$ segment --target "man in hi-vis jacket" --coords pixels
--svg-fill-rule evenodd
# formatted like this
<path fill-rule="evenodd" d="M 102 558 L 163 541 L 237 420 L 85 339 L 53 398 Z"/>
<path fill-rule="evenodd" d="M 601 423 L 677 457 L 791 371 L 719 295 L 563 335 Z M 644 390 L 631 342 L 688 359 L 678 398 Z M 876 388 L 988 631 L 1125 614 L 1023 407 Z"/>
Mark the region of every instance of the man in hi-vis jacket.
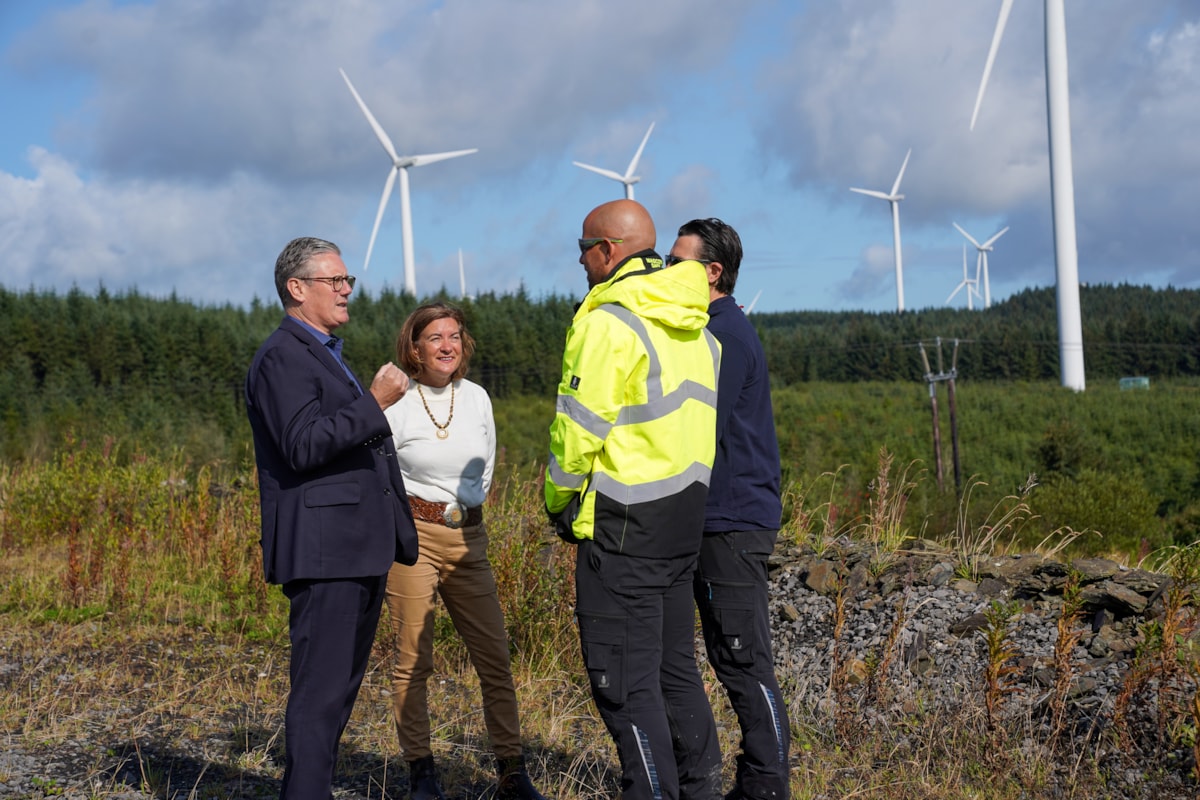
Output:
<path fill-rule="evenodd" d="M 583 655 L 595 704 L 616 743 L 622 767 L 622 797 L 628 800 L 718 799 L 721 763 L 712 711 L 695 663 L 692 582 L 703 533 L 705 500 L 715 451 L 716 391 L 721 347 L 707 329 L 708 287 L 703 266 L 691 261 L 666 269 L 655 250 L 654 224 L 645 208 L 629 199 L 599 205 L 585 219 L 579 245 L 589 287 L 567 334 L 545 485 L 546 507 L 561 537 L 578 545 L 576 564 L 577 615 Z"/>

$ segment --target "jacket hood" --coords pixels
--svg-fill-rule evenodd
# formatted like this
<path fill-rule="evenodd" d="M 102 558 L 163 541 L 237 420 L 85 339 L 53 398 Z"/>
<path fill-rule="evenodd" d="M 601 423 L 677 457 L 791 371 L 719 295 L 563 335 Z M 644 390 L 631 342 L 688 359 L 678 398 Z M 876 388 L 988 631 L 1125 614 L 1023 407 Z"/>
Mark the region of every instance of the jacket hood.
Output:
<path fill-rule="evenodd" d="M 663 259 L 652 250 L 645 250 L 631 256 L 617 268 L 609 279 L 593 287 L 584 298 L 575 314 L 575 321 L 602 304 L 616 303 L 647 319 L 654 320 L 667 327 L 682 330 L 700 330 L 708 324 L 709 289 L 704 266 L 697 261 L 685 261 L 668 268 L 663 266 Z"/>

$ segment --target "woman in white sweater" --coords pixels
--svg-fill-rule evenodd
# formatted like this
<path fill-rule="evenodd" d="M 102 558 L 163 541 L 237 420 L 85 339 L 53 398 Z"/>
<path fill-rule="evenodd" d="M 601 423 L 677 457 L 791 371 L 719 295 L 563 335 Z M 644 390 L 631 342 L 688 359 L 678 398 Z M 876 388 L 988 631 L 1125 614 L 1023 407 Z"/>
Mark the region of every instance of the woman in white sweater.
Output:
<path fill-rule="evenodd" d="M 435 606 L 439 594 L 466 646 L 481 683 L 485 723 L 496 758 L 499 781 L 495 800 L 545 800 L 531 784 L 524 761 L 506 631 L 487 550 L 488 536 L 481 509 L 492 482 L 496 444 L 491 401 L 484 388 L 464 378 L 476 344 L 466 329 L 462 311 L 439 301 L 419 306 L 404 322 L 396 344 L 398 361 L 413 382 L 405 396 L 386 411 L 418 532 L 420 557 L 414 566 L 393 565 L 387 581 L 387 601 L 397 643 L 393 682 L 393 704 L 400 746 L 408 763 L 411 800 L 444 800 L 431 750 L 426 683 L 432 671 Z"/>

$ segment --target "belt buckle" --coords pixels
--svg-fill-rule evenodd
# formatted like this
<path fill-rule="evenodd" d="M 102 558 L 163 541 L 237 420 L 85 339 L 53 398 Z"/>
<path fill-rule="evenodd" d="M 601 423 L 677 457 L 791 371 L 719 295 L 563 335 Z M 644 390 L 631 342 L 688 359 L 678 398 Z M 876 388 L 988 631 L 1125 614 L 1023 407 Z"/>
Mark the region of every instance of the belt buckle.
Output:
<path fill-rule="evenodd" d="M 458 529 L 463 527 L 465 523 L 467 514 L 467 508 L 459 502 L 455 501 L 446 504 L 442 514 L 445 526 L 452 529 Z"/>

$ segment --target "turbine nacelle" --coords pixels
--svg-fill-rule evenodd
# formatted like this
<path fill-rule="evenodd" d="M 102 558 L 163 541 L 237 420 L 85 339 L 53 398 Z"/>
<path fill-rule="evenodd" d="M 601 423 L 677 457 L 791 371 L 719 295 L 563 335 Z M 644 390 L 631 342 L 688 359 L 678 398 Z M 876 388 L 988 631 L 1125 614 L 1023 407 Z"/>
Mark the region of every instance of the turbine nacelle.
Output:
<path fill-rule="evenodd" d="M 633 174 L 636 169 L 647 142 L 656 124 L 651 123 L 625 173 L 621 174 L 611 170 L 602 168 L 576 161 L 571 162 L 576 166 L 614 180 L 623 184 L 625 189 L 625 197 L 630 200 L 634 199 L 633 186 L 640 181 L 640 177 Z"/>

